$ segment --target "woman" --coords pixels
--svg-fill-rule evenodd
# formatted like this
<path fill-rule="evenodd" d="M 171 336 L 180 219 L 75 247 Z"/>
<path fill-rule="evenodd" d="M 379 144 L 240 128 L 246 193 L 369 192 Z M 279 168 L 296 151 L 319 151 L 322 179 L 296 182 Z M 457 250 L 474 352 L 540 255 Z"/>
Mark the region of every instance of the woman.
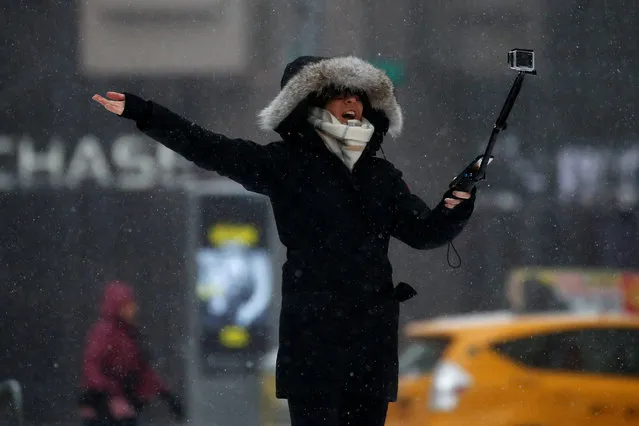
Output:
<path fill-rule="evenodd" d="M 84 354 L 82 377 L 82 394 L 80 400 L 80 414 L 86 426 L 133 426 L 137 424 L 137 418 L 142 408 L 158 395 L 165 400 L 176 418 L 180 419 L 183 411 L 180 402 L 169 390 L 151 366 L 141 341 L 136 323 L 137 307 L 131 286 L 116 280 L 108 284 L 105 288 L 100 311 L 100 318 L 93 326 L 88 334 Z"/>
<path fill-rule="evenodd" d="M 390 162 L 376 156 L 386 133 L 396 136 L 401 132 L 403 118 L 390 80 L 384 73 L 363 60 L 351 56 L 330 58 L 305 56 L 294 60 L 285 68 L 279 95 L 259 114 L 261 128 L 278 132 L 283 141 L 261 145 L 247 140 L 233 139 L 207 130 L 157 104 L 127 93 L 108 92 L 106 98 L 96 95 L 92 98 L 114 114 L 134 120 L 141 131 L 203 168 L 214 171 L 240 183 L 248 190 L 267 195 L 271 200 L 280 239 L 287 249 L 287 260 L 283 267 L 282 293 L 276 378 L 277 396 L 288 400 L 292 426 L 327 425 L 384 425 L 388 401 L 396 400 L 399 302 L 407 297 L 394 289 L 388 248 L 391 235 L 416 249 L 431 249 L 447 243 L 460 233 L 473 210 L 474 198 L 469 192 L 449 192 L 433 210 L 409 190 L 400 173 Z"/>

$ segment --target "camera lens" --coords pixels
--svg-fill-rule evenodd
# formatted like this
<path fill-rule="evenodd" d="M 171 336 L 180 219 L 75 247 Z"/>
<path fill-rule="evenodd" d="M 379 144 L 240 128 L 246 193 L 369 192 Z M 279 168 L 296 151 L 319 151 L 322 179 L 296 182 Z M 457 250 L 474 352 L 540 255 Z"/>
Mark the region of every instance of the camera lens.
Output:
<path fill-rule="evenodd" d="M 518 67 L 529 68 L 533 68 L 533 53 L 531 52 L 525 52 L 519 51 L 518 53 L 517 51 L 516 62 Z"/>

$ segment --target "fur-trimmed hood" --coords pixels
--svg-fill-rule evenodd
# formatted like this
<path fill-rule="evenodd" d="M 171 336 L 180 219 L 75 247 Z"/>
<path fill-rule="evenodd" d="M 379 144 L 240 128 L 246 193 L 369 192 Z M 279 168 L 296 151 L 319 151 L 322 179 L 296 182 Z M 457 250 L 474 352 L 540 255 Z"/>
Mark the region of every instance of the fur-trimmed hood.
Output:
<path fill-rule="evenodd" d="M 264 130 L 278 130 L 283 123 L 289 119 L 294 119 L 294 112 L 299 107 L 307 108 L 306 102 L 311 95 L 320 95 L 329 88 L 339 88 L 363 91 L 366 95 L 372 109 L 372 115 L 382 115 L 385 122 L 381 130 L 379 121 L 372 117 L 366 117 L 376 128 L 384 133 L 387 131 L 396 138 L 401 133 L 403 125 L 403 114 L 395 96 L 395 89 L 389 77 L 381 70 L 361 59 L 353 56 L 328 58 L 307 56 L 298 58 L 287 66 L 281 83 L 282 89 L 269 105 L 260 112 L 258 116 L 260 128 Z"/>

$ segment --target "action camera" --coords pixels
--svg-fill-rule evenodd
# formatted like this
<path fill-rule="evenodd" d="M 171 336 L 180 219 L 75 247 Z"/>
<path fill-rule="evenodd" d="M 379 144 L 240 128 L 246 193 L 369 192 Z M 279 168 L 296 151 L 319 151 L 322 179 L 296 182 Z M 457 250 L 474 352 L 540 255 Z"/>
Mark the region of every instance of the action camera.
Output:
<path fill-rule="evenodd" d="M 511 69 L 522 72 L 534 74 L 536 73 L 535 66 L 535 59 L 533 50 L 525 49 L 514 49 L 508 52 L 508 64 Z"/>

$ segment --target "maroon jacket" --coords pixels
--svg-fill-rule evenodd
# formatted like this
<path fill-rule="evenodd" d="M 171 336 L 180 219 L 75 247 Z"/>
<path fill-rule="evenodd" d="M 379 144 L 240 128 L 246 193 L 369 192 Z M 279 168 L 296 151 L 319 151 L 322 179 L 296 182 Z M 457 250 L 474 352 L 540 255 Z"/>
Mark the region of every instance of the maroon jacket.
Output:
<path fill-rule="evenodd" d="M 148 401 L 160 393 L 168 390 L 166 386 L 150 365 L 146 355 L 143 351 L 136 327 L 126 323 L 119 318 L 120 309 L 127 303 L 134 300 L 133 288 L 119 280 L 108 284 L 105 289 L 100 312 L 100 318 L 92 327 L 88 333 L 84 353 L 82 377 L 82 388 L 87 391 L 105 394 L 109 397 L 124 397 L 129 399 L 133 396 L 138 402 L 143 403 Z"/>

